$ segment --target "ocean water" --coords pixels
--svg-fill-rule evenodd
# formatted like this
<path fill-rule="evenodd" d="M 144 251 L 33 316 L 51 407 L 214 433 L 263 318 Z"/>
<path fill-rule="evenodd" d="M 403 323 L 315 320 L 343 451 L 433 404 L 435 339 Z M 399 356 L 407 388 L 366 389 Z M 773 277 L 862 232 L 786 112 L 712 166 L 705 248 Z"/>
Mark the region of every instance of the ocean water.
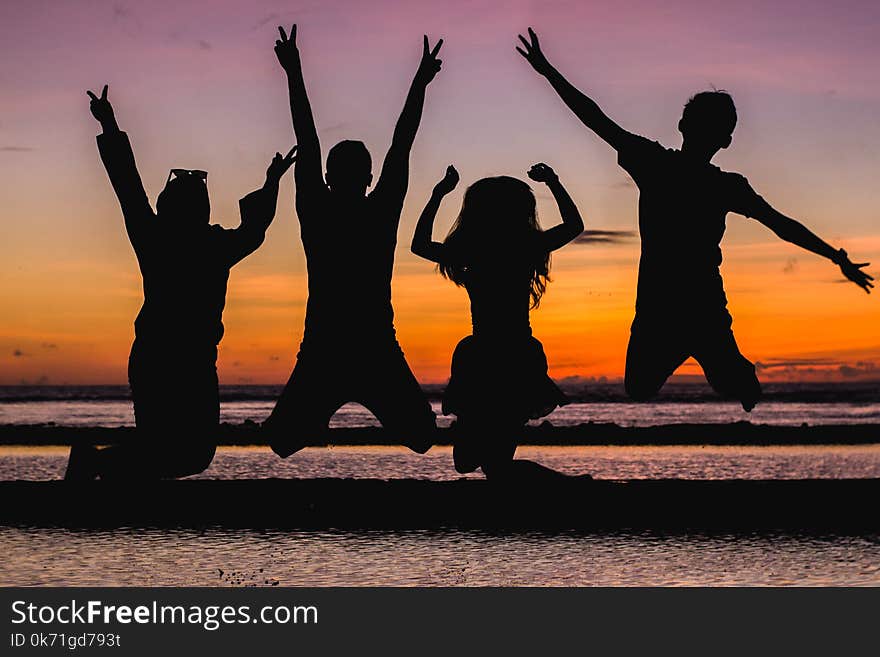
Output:
<path fill-rule="evenodd" d="M 737 403 L 719 400 L 706 385 L 669 383 L 656 402 L 635 404 L 626 398 L 621 385 L 572 386 L 563 384 L 563 388 L 572 400 L 570 404 L 554 411 L 544 419 L 558 426 L 569 426 L 591 421 L 633 427 L 680 423 L 729 423 L 747 420 L 753 423 L 777 425 L 880 424 L 880 383 L 824 384 L 772 384 L 765 387 L 766 399 L 750 413 L 745 413 Z M 61 426 L 89 426 L 108 427 L 133 426 L 134 420 L 128 389 L 123 386 L 85 386 L 75 387 L 0 386 L 0 425 L 52 423 Z M 260 422 L 268 416 L 281 389 L 277 386 L 221 386 L 221 422 L 239 424 L 247 421 Z M 359 404 L 346 404 L 332 417 L 331 427 L 352 428 L 379 425 L 374 417 Z M 445 426 L 452 422 L 450 417 L 440 415 L 439 397 L 443 386 L 426 386 L 440 425 Z"/>
<path fill-rule="evenodd" d="M 569 426 L 587 422 L 610 423 L 631 427 L 681 423 L 697 423 L 720 424 L 743 421 L 761 424 L 781 425 L 880 424 L 880 403 L 866 402 L 767 402 L 746 414 L 737 403 L 716 401 L 710 402 L 643 403 L 609 402 L 576 402 L 558 409 L 543 419 L 557 426 Z M 108 427 L 134 426 L 134 418 L 130 400 L 42 400 L 38 401 L 0 401 L 0 424 L 55 424 L 61 426 L 83 427 L 87 426 Z M 267 400 L 240 400 L 221 403 L 221 422 L 239 424 L 247 421 L 262 422 L 272 410 L 275 402 Z M 362 405 L 345 404 L 332 419 L 331 428 L 346 428 L 379 426 L 375 418 Z M 440 402 L 434 401 L 432 405 L 438 415 L 438 426 L 447 426 L 453 418 L 441 415 Z"/>
<path fill-rule="evenodd" d="M 555 586 L 750 585 L 785 586 L 880 585 L 880 534 L 844 535 L 803 532 L 708 533 L 702 532 L 501 532 L 454 530 L 416 531 L 298 531 L 125 527 L 109 530 L 0 526 L 0 585 L 143 585 L 262 586 L 285 585 Z M 787 446 L 647 446 L 519 447 L 518 455 L 572 474 L 589 473 L 598 478 L 782 479 L 815 478 L 880 478 L 880 445 Z M 773 395 L 748 416 L 734 403 L 719 402 L 704 390 L 689 389 L 652 404 L 630 404 L 617 392 L 586 395 L 546 418 L 559 427 L 591 421 L 633 426 L 683 423 L 722 424 L 744 420 L 773 425 L 830 424 L 880 424 L 880 403 L 875 386 L 838 390 L 785 390 Z M 450 447 L 436 447 L 422 457 L 400 447 L 310 447 L 283 461 L 263 447 L 221 447 L 212 466 L 197 478 L 332 477 L 455 479 Z M 54 424 L 72 426 L 129 426 L 134 423 L 125 388 L 36 391 L 17 387 L 0 391 L 0 424 Z M 0 479 L 49 480 L 63 476 L 67 448 L 2 446 L 0 450 Z M 277 388 L 226 391 L 221 411 L 224 422 L 262 421 L 271 409 Z M 332 420 L 335 427 L 375 426 L 375 419 L 359 405 L 345 405 Z"/>
<path fill-rule="evenodd" d="M 720 586 L 880 586 L 880 535 L 847 536 L 781 533 L 727 534 L 633 532 L 591 533 L 562 532 L 398 531 L 251 531 L 208 528 L 199 530 L 124 528 L 109 531 L 0 527 L 4 557 L 0 562 L 0 585 L 45 586 L 131 585 L 136 586 L 367 586 L 682 586 L 697 585 Z"/>
<path fill-rule="evenodd" d="M 517 451 L 517 457 L 531 459 L 568 474 L 590 473 L 596 479 L 813 479 L 880 478 L 880 444 L 868 445 L 788 446 L 520 446 Z M 402 447 L 384 446 L 355 446 L 309 447 L 286 459 L 279 459 L 268 447 L 249 447 L 220 447 L 211 467 L 194 479 L 295 478 L 351 478 L 449 480 L 462 478 L 453 468 L 451 447 L 436 446 L 423 456 Z M 0 446 L 0 480 L 51 480 L 63 477 L 68 453 L 67 447 L 34 447 Z M 469 474 L 467 478 L 482 478 L 481 474 Z"/>

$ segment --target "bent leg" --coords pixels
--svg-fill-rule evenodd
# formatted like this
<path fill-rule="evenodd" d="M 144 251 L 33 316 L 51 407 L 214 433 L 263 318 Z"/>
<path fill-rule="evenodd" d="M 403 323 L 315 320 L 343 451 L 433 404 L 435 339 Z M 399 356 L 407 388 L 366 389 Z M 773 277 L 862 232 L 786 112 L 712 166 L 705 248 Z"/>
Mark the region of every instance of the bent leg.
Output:
<path fill-rule="evenodd" d="M 635 401 L 646 401 L 654 397 L 673 373 L 690 355 L 679 343 L 668 326 L 650 326 L 636 320 L 633 324 L 627 349 L 624 386 L 628 396 Z"/>
<path fill-rule="evenodd" d="M 756 374 L 754 364 L 742 355 L 738 348 L 732 330 L 727 328 L 706 336 L 706 340 L 695 355 L 713 389 L 722 396 L 739 400 L 747 413 L 752 410 L 762 395 L 761 386 Z"/>
<path fill-rule="evenodd" d="M 403 445 L 420 454 L 427 452 L 436 441 L 436 417 L 426 396 L 406 361 L 403 352 L 395 345 L 371 365 L 372 371 L 367 373 L 361 387 L 369 386 L 370 390 L 363 390 L 357 400 L 376 416 L 382 426 L 400 440 Z"/>
<path fill-rule="evenodd" d="M 161 358 L 135 346 L 129 361 L 129 377 L 135 414 L 136 432 L 130 443 L 109 447 L 98 451 L 95 457 L 96 471 L 102 479 L 153 479 L 182 477 L 200 473 L 209 467 L 215 454 L 219 419 L 219 398 L 215 348 L 207 351 L 204 359 L 192 361 L 192 354 L 178 354 L 171 358 Z"/>
<path fill-rule="evenodd" d="M 500 475 L 506 471 L 513 460 L 517 445 L 516 437 L 526 423 L 505 423 L 492 414 L 487 413 L 478 417 L 458 417 L 452 428 L 453 451 L 454 467 L 459 474 L 466 474 L 481 469 L 487 478 Z"/>
<path fill-rule="evenodd" d="M 300 351 L 294 369 L 272 412 L 262 425 L 262 429 L 272 450 L 281 458 L 285 458 L 306 446 L 309 441 L 326 434 L 331 417 L 345 401 L 339 389 L 339 383 L 331 378 L 339 375 L 329 363 L 322 362 L 321 358 L 314 354 L 304 355 Z"/>

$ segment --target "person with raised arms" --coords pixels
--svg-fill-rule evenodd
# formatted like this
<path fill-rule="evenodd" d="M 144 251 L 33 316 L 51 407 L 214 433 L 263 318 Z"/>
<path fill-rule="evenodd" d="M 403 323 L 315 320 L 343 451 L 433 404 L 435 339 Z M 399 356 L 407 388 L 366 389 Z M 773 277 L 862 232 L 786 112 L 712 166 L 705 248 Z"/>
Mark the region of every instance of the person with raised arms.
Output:
<path fill-rule="evenodd" d="M 241 226 L 231 230 L 211 223 L 206 171 L 172 168 L 153 210 L 145 192 L 127 133 L 120 130 L 105 85 L 100 96 L 88 90 L 91 112 L 103 129 L 97 140 L 99 152 L 122 210 L 124 224 L 143 279 L 144 301 L 135 321 L 135 338 L 130 351 L 128 370 L 137 433 L 130 442 L 101 449 L 81 444 L 72 446 L 66 479 L 150 479 L 179 477 L 200 473 L 209 466 L 215 453 L 219 420 L 219 396 L 216 364 L 217 348 L 224 333 L 222 318 L 231 268 L 261 246 L 275 214 L 280 179 L 295 161 L 296 146 L 284 156 L 277 152 L 267 170 L 264 186 L 240 199 Z"/>
<path fill-rule="evenodd" d="M 514 458 L 519 435 L 528 420 L 543 417 L 568 400 L 548 375 L 548 363 L 542 345 L 532 334 L 529 311 L 538 307 L 549 281 L 551 253 L 572 241 L 583 231 L 584 225 L 578 209 L 552 168 L 540 162 L 529 169 L 528 177 L 549 189 L 560 211 L 562 223 L 543 231 L 538 220 L 535 194 L 526 182 L 509 176 L 497 176 L 478 180 L 467 189 L 458 217 L 443 242 L 432 241 L 433 224 L 443 198 L 457 186 L 459 174 L 451 165 L 442 180 L 438 182 L 418 221 L 411 247 L 413 253 L 437 264 L 441 275 L 467 290 L 471 308 L 472 334 L 461 340 L 453 353 L 450 379 L 443 396 L 443 413 L 455 415 L 453 456 L 456 470 L 461 474 L 481 469 L 488 479 L 552 481 L 565 479 L 564 475 L 532 461 Z"/>
<path fill-rule="evenodd" d="M 696 94 L 686 103 L 678 126 L 683 138 L 681 149 L 671 149 L 624 129 L 602 111 L 596 102 L 573 86 L 545 57 L 535 32 L 529 27 L 527 38 L 519 34 L 518 52 L 543 76 L 573 113 L 617 152 L 619 165 L 630 174 L 639 189 L 639 226 L 641 249 L 636 306 L 626 358 L 625 387 L 632 400 L 650 400 L 673 373 L 690 355 L 700 364 L 710 385 L 720 394 L 737 400 L 749 412 L 762 396 L 754 365 L 740 353 L 734 335 L 719 267 L 723 258 L 720 245 L 725 229 L 726 214 L 732 212 L 756 219 L 784 240 L 831 260 L 847 278 L 869 293 L 873 278 L 862 270 L 870 263 L 853 263 L 843 249 L 835 249 L 797 221 L 782 214 L 755 192 L 744 176 L 722 170 L 710 162 L 717 152 L 729 146 L 738 116 L 731 96 L 723 91 L 706 91 Z"/>
<path fill-rule="evenodd" d="M 422 55 L 375 186 L 367 193 L 373 179 L 371 155 L 362 141 L 343 140 L 329 150 L 324 176 L 319 138 L 305 86 L 295 24 L 288 35 L 282 27 L 274 51 L 287 76 L 293 127 L 299 146 L 295 169 L 296 209 L 307 264 L 308 290 L 304 333 L 292 374 L 263 429 L 274 452 L 283 458 L 293 454 L 328 429 L 329 419 L 345 402 L 358 402 L 367 408 L 401 443 L 422 454 L 429 449 L 435 440 L 436 418 L 396 339 L 391 296 L 391 283 L 399 221 L 408 186 L 410 153 L 421 119 L 427 87 L 442 66 L 438 57 L 442 39 L 432 49 L 424 36 Z"/>

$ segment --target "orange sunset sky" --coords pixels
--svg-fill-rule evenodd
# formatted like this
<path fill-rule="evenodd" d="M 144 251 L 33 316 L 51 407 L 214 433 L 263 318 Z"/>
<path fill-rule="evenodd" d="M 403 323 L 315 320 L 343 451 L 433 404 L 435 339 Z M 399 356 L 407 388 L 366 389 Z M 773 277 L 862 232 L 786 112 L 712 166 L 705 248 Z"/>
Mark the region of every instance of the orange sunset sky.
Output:
<path fill-rule="evenodd" d="M 688 95 L 714 85 L 732 92 L 741 117 L 732 144 L 715 163 L 746 175 L 756 190 L 781 210 L 880 274 L 880 67 L 880 5 L 875 2 L 509 2 L 258 2 L 5 2 L 0 12 L 2 111 L 0 115 L 0 207 L 4 230 L 0 246 L 0 383 L 123 383 L 135 316 L 141 302 L 140 279 L 115 198 L 98 157 L 85 89 L 108 83 L 119 123 L 130 135 L 149 197 L 154 201 L 172 166 L 208 169 L 214 222 L 237 225 L 237 199 L 261 184 L 269 157 L 293 144 L 284 76 L 272 52 L 277 24 L 298 22 L 303 66 L 325 153 L 340 138 L 362 138 L 380 163 L 420 54 L 422 33 L 444 38 L 443 70 L 428 90 L 427 106 L 411 160 L 411 182 L 401 225 L 393 291 L 399 339 L 418 378 L 425 383 L 446 380 L 452 348 L 469 330 L 467 296 L 407 251 L 415 221 L 433 185 L 450 162 L 458 166 L 463 184 L 444 203 L 434 237 L 443 237 L 460 205 L 464 186 L 485 174 L 522 176 L 534 161 L 551 163 L 573 195 L 590 230 L 613 231 L 607 241 L 584 240 L 555 254 L 550 289 L 532 319 L 556 377 L 622 377 L 637 271 L 636 190 L 608 147 L 586 131 L 514 50 L 516 33 L 533 24 L 551 61 L 627 129 L 678 147 L 677 120 Z M 833 264 L 782 242 L 751 219 L 729 215 L 722 270 L 739 345 L 764 380 L 880 378 L 880 300 L 845 282 Z M 306 291 L 305 266 L 294 210 L 291 176 L 283 181 L 278 213 L 263 247 L 231 272 L 219 362 L 221 383 L 272 383 L 287 380 L 301 335 Z M 543 226 L 559 221 L 545 191 L 536 189 Z M 680 372 L 698 373 L 690 362 Z"/>

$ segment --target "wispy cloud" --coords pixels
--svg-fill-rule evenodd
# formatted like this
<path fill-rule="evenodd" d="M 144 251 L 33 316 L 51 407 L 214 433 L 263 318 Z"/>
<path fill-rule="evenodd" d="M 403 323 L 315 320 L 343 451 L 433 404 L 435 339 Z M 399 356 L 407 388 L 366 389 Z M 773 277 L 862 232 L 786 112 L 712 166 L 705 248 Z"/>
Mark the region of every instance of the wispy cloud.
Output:
<path fill-rule="evenodd" d="M 35 150 L 35 148 L 27 146 L 11 145 L 0 146 L 0 151 L 5 152 L 30 152 Z"/>
<path fill-rule="evenodd" d="M 270 13 L 262 18 L 251 26 L 251 31 L 256 30 L 270 23 L 276 23 L 276 24 L 280 22 L 280 16 L 276 13 Z"/>
<path fill-rule="evenodd" d="M 838 370 L 843 377 L 848 378 L 853 378 L 865 376 L 872 376 L 879 373 L 876 363 L 869 361 L 858 361 L 852 364 L 845 364 L 840 366 Z"/>
<path fill-rule="evenodd" d="M 821 367 L 838 366 L 844 364 L 840 361 L 825 358 L 809 359 L 771 359 L 763 361 L 759 361 L 754 364 L 758 370 L 765 370 L 782 368 L 803 367 Z"/>
<path fill-rule="evenodd" d="M 119 25 L 125 33 L 132 34 L 135 32 L 140 32 L 142 28 L 142 24 L 135 12 L 131 7 L 119 2 L 113 4 L 112 9 L 112 15 L 113 21 Z"/>
<path fill-rule="evenodd" d="M 880 375 L 880 369 L 874 361 L 864 360 L 850 362 L 828 358 L 769 359 L 755 363 L 756 369 L 764 375 L 774 379 L 795 378 L 810 378 L 814 377 L 827 378 L 841 377 L 847 379 L 871 379 Z"/>
<path fill-rule="evenodd" d="M 637 234 L 633 231 L 609 230 L 585 230 L 573 242 L 577 244 L 617 244 L 630 242 Z"/>

